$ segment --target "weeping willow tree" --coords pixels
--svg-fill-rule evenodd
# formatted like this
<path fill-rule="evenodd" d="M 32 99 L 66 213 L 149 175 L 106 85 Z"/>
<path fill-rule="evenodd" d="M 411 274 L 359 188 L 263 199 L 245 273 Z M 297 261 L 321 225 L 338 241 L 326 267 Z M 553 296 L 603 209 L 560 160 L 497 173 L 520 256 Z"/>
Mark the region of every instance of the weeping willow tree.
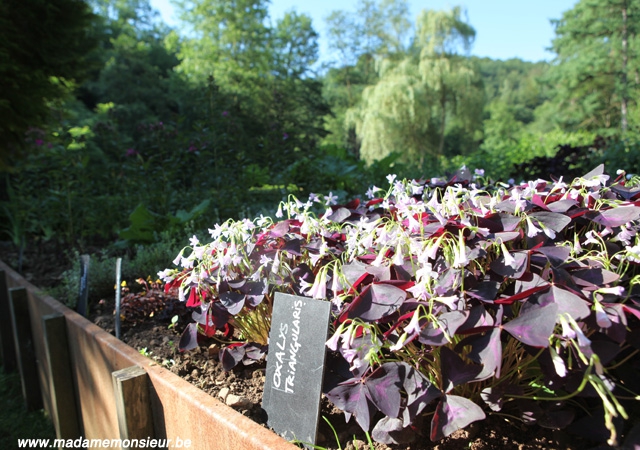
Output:
<path fill-rule="evenodd" d="M 470 152 L 482 125 L 482 110 L 484 102 L 484 92 L 479 72 L 470 59 L 463 54 L 468 52 L 475 36 L 475 31 L 462 17 L 462 9 L 457 7 L 447 11 L 423 11 L 418 18 L 413 48 L 400 60 L 385 59 L 378 62 L 379 81 L 364 90 L 360 103 L 348 112 L 347 119 L 355 128 L 361 144 L 361 157 L 369 163 L 383 158 L 392 153 L 399 153 L 404 162 L 418 165 L 422 168 L 433 163 L 443 156 Z"/>

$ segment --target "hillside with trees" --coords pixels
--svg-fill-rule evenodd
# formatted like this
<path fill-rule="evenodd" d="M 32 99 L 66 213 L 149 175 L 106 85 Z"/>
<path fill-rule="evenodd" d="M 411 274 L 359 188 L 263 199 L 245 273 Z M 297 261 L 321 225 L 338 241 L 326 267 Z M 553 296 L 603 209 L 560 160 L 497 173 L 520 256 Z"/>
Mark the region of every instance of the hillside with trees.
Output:
<path fill-rule="evenodd" d="M 608 170 L 638 171 L 639 108 L 638 0 L 582 0 L 554 22 L 556 36 L 550 44 L 556 56 L 551 62 L 503 61 L 471 56 L 476 30 L 460 6 L 443 11 L 425 10 L 413 18 L 404 0 L 360 0 L 354 10 L 334 10 L 326 19 L 331 61 L 318 64 L 318 28 L 307 15 L 292 11 L 279 18 L 271 18 L 267 0 L 184 0 L 176 2 L 182 26 L 174 30 L 162 22 L 147 0 L 58 0 L 25 15 L 23 2 L 2 2 L 0 51 L 3 173 L 2 196 L 5 234 L 18 244 L 27 239 L 83 247 L 92 242 L 118 242 L 120 248 L 160 240 L 163 233 L 271 211 L 276 203 L 291 193 L 302 198 L 313 192 L 331 192 L 344 199 L 382 181 L 388 173 L 427 179 L 453 173 L 462 166 L 484 170 L 485 177 L 505 182 L 522 176 L 548 177 L 554 173 L 534 173 L 534 167 L 559 167 L 579 173 L 605 161 Z M 38 20 L 51 28 L 41 34 L 18 32 Z M 580 157 L 565 158 L 557 152 L 562 148 L 580 148 Z"/>

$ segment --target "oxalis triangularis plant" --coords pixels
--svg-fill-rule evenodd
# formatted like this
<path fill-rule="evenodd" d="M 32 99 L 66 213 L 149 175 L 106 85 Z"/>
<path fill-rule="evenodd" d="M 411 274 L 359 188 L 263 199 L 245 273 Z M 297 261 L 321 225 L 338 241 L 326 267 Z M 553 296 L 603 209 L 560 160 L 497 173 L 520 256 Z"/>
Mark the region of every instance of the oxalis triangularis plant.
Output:
<path fill-rule="evenodd" d="M 618 444 L 631 410 L 637 409 L 640 389 L 635 372 L 640 369 L 640 244 L 639 240 L 640 192 L 623 172 L 611 180 L 602 166 L 574 181 L 531 181 L 517 185 L 491 184 L 463 168 L 452 180 L 399 180 L 390 174 L 388 191 L 372 186 L 363 198 L 339 206 L 336 196 L 311 195 L 305 203 L 291 196 L 272 217 L 228 221 L 210 229 L 211 241 L 203 245 L 195 235 L 174 261 L 179 268 L 159 272 L 168 289 L 177 288 L 181 300 L 194 309 L 194 322 L 182 334 L 181 349 L 196 347 L 198 333 L 209 336 L 222 332 L 231 342 L 221 351 L 221 361 L 227 370 L 240 363 L 251 364 L 267 353 L 273 295 L 278 291 L 331 301 L 333 321 L 325 387 L 327 397 L 380 443 L 403 443 L 427 434 L 434 442 L 492 413 L 553 428 L 603 429 L 609 444 Z"/>

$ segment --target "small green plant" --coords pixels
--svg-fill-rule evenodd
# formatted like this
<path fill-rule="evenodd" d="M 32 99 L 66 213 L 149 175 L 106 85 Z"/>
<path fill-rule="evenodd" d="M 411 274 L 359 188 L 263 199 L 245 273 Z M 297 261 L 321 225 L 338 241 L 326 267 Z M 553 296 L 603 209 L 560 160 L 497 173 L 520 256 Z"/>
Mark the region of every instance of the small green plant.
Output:
<path fill-rule="evenodd" d="M 151 358 L 151 355 L 154 353 L 150 351 L 149 351 L 147 347 L 143 347 L 138 350 L 141 355 Z"/>

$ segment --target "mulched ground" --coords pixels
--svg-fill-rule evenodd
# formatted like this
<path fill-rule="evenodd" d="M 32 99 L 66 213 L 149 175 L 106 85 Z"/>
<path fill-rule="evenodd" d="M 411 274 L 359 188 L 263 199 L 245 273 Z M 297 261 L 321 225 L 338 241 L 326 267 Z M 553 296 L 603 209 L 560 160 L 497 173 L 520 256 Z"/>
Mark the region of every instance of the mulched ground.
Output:
<path fill-rule="evenodd" d="M 177 350 L 180 334 L 188 320 L 188 314 L 184 314 L 184 307 L 175 299 L 154 299 L 150 309 L 153 313 L 139 314 L 123 322 L 121 339 L 150 358 L 150 363 L 161 365 L 260 424 L 265 424 L 265 414 L 260 406 L 265 376 L 265 364 L 261 363 L 250 366 L 240 366 L 226 373 L 218 361 L 219 344 L 213 339 L 202 341 L 197 349 L 183 354 Z M 510 421 L 496 415 L 489 415 L 486 420 L 474 423 L 437 443 L 429 441 L 428 419 L 424 428 L 425 436 L 410 445 L 387 445 L 374 443 L 375 450 L 504 450 L 550 450 L 579 450 L 599 447 L 598 443 L 589 441 L 565 431 L 525 425 L 516 421 Z M 38 287 L 47 288 L 55 286 L 64 270 L 70 266 L 59 250 L 49 251 L 45 248 L 37 248 L 26 252 L 23 263 L 23 276 Z M 322 413 L 330 422 L 338 436 L 341 448 L 347 450 L 370 449 L 366 436 L 355 422 L 345 423 L 343 414 L 323 398 L 322 403 Z M 90 319 L 107 331 L 114 334 L 114 299 L 102 299 L 91 302 Z M 317 444 L 328 449 L 338 449 L 334 432 L 323 420 L 319 429 L 319 438 Z M 0 260 L 16 268 L 17 254 L 9 243 L 0 242 Z M 173 327 L 170 319 L 178 312 L 182 318 Z M 159 309 L 156 304 L 161 300 L 167 307 Z"/>

